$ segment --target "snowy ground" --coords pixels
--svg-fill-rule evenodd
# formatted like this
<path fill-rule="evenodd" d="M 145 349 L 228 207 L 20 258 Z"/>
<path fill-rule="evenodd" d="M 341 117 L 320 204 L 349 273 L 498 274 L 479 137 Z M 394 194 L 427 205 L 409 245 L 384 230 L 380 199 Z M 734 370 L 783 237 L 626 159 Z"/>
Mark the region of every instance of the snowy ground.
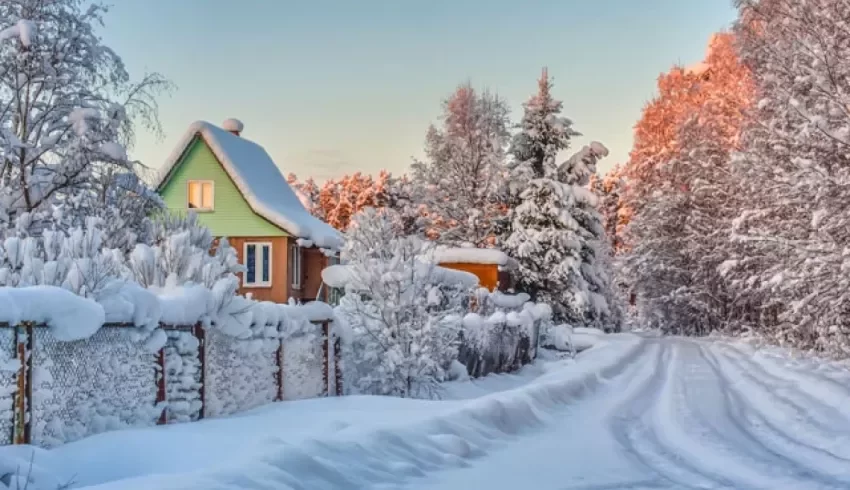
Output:
<path fill-rule="evenodd" d="M 760 488 L 771 489 L 850 488 L 850 372 L 838 365 L 793 358 L 776 348 L 756 351 L 742 343 L 617 335 L 580 354 L 577 360 L 551 361 L 530 366 L 519 374 L 488 377 L 478 381 L 449 385 L 445 400 L 433 402 L 370 397 L 313 400 L 277 404 L 234 417 L 168 427 L 103 434 L 50 451 L 35 451 L 35 472 L 42 485 L 73 480 L 78 488 L 115 489 L 329 489 L 378 488 L 469 489 Z M 0 457 L 18 454 L 25 466 L 32 448 L 0 449 Z"/>

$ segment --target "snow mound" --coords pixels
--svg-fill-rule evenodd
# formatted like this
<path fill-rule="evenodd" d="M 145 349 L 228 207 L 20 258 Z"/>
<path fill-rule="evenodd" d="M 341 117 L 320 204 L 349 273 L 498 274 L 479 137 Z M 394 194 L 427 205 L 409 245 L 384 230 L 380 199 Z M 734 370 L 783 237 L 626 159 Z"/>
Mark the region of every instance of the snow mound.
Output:
<path fill-rule="evenodd" d="M 24 321 L 46 324 L 54 338 L 61 341 L 71 341 L 85 339 L 97 332 L 105 321 L 105 311 L 101 305 L 92 300 L 78 296 L 64 289 L 51 286 L 35 286 L 20 288 L 0 288 L 0 322 L 16 325 Z"/>
<path fill-rule="evenodd" d="M 568 325 L 559 325 L 552 328 L 549 333 L 547 345 L 553 347 L 557 350 L 562 351 L 569 352 L 573 350 L 573 342 L 572 338 L 573 334 L 573 329 Z"/>
<path fill-rule="evenodd" d="M 222 124 L 222 128 L 227 131 L 232 132 L 240 133 L 244 130 L 244 126 L 243 122 L 234 118 L 230 118 L 225 120 Z"/>
<path fill-rule="evenodd" d="M 433 255 L 435 262 L 440 264 L 449 263 L 483 264 L 504 266 L 508 265 L 510 259 L 507 254 L 500 250 L 494 249 L 473 248 L 465 247 L 450 248 L 446 247 L 438 247 L 434 250 Z"/>
<path fill-rule="evenodd" d="M 331 287 L 338 288 L 350 287 L 356 290 L 365 288 L 362 278 L 368 277 L 368 273 L 364 269 L 362 265 L 352 264 L 337 264 L 325 268 L 322 272 L 322 279 L 325 284 Z M 436 283 L 449 284 L 458 284 L 468 288 L 476 286 L 479 281 L 477 276 L 469 272 L 436 266 L 422 262 L 417 264 L 418 269 L 417 274 L 421 277 L 428 277 Z"/>
<path fill-rule="evenodd" d="M 14 25 L 6 28 L 0 31 L 0 41 L 3 41 L 14 38 L 18 38 L 23 46 L 30 47 L 33 43 L 36 32 L 36 25 L 31 20 L 21 19 Z"/>
<path fill-rule="evenodd" d="M 628 368 L 647 345 L 637 337 L 624 335 L 585 356 L 581 363 L 560 362 L 523 385 L 469 399 L 438 402 L 386 397 L 357 396 L 308 400 L 266 406 L 236 417 L 206 420 L 202 423 L 103 433 L 50 451 L 36 450 L 35 461 L 59 482 L 74 480 L 78 487 L 96 486 L 102 490 L 157 488 L 183 489 L 212 488 L 228 489 L 299 488 L 309 481 L 309 488 L 397 488 L 424 471 L 458 468 L 521 434 L 542 426 L 558 409 L 588 396 Z M 0 457 L 11 459 L 22 450 L 8 447 L 0 448 Z M 509 380 L 505 377 L 494 377 L 491 384 L 498 385 Z M 463 383 L 473 389 L 479 381 Z"/>

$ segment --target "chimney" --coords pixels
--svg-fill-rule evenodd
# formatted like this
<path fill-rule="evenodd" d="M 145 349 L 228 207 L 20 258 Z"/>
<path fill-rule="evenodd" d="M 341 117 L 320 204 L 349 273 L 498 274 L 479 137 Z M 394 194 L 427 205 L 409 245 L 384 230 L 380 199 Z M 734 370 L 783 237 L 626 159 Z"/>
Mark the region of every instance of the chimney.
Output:
<path fill-rule="evenodd" d="M 239 120 L 234 118 L 230 118 L 225 120 L 222 124 L 222 128 L 227 131 L 239 137 L 244 128 L 244 124 Z"/>

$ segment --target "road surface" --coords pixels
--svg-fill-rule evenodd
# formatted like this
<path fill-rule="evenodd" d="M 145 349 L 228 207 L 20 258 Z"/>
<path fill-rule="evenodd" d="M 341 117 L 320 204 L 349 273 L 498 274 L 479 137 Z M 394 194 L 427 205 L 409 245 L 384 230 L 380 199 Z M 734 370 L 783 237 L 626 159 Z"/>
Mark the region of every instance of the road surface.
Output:
<path fill-rule="evenodd" d="M 435 472 L 410 484 L 407 488 L 436 489 L 635 489 L 697 488 L 764 489 L 850 489 L 850 386 L 846 379 L 779 357 L 756 355 L 741 346 L 680 338 L 646 338 L 627 365 L 587 395 L 546 415 L 545 424 L 501 443 L 463 468 Z"/>

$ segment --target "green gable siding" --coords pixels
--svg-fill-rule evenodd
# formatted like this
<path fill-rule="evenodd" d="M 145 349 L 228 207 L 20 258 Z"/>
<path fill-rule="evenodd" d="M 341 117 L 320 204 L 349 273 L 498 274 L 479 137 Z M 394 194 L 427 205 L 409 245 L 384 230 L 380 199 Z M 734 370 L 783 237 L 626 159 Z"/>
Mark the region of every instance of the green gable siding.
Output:
<path fill-rule="evenodd" d="M 198 213 L 199 221 L 209 228 L 214 236 L 245 237 L 288 236 L 286 232 L 255 214 L 202 138 L 196 137 L 180 161 L 176 164 L 168 181 L 159 191 L 169 211 L 187 212 L 187 183 L 191 180 L 214 180 L 214 211 Z"/>

